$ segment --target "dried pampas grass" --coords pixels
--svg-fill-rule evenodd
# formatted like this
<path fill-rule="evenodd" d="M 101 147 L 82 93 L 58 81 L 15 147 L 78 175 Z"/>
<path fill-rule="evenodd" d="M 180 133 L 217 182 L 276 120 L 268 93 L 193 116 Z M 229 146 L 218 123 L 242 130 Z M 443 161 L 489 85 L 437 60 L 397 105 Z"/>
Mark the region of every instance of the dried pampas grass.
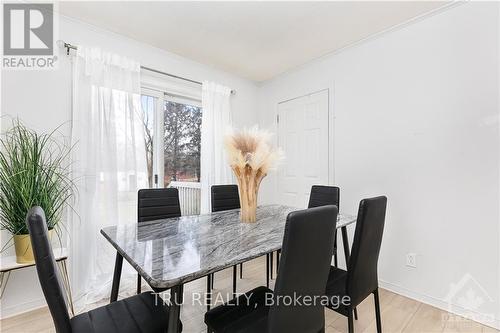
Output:
<path fill-rule="evenodd" d="M 272 135 L 269 131 L 261 130 L 257 127 L 253 127 L 249 129 L 244 129 L 238 132 L 232 130 L 225 138 L 225 145 L 229 163 L 232 168 L 237 168 L 242 169 L 246 167 L 250 168 L 255 172 L 259 172 L 266 174 L 270 170 L 276 167 L 278 163 L 283 159 L 283 154 L 281 150 L 273 148 L 271 144 Z"/>
<path fill-rule="evenodd" d="M 245 222 L 255 222 L 256 218 L 257 195 L 261 181 L 267 175 L 268 171 L 276 167 L 279 161 L 283 158 L 282 150 L 273 148 L 271 144 L 272 135 L 269 131 L 260 130 L 257 126 L 237 132 L 231 131 L 225 138 L 225 146 L 227 153 L 229 163 L 238 181 L 241 207 L 241 219 Z"/>

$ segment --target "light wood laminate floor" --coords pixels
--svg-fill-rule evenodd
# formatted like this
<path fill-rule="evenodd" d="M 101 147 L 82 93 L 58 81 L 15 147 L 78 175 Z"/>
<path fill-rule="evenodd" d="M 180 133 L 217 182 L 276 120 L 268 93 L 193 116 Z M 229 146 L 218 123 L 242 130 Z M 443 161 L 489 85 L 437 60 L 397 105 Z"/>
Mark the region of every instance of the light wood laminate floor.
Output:
<path fill-rule="evenodd" d="M 396 294 L 386 290 L 380 289 L 383 332 L 499 332 L 491 328 L 463 318 L 455 316 L 436 308 Z M 55 332 L 48 308 L 45 307 L 0 321 L 0 332 L 5 333 L 34 332 Z M 189 301 L 193 292 L 204 292 L 206 287 L 206 280 L 204 278 L 190 283 L 185 286 L 185 303 L 182 309 L 181 317 L 184 327 L 184 332 L 191 333 L 206 332 L 206 327 L 203 322 L 203 317 L 207 307 Z M 243 279 L 238 279 L 238 292 L 244 292 L 260 285 L 265 285 L 265 258 L 259 258 L 244 264 Z M 355 322 L 355 332 L 360 333 L 376 332 L 373 298 L 369 297 L 358 308 L 359 320 Z M 347 332 L 347 319 L 326 308 L 325 312 L 327 333 Z M 232 268 L 215 274 L 215 291 L 221 296 L 229 295 L 232 290 Z M 136 291 L 132 288 L 120 292 L 120 298 L 133 295 Z M 108 303 L 107 299 L 92 305 L 91 308 Z M 143 290 L 148 289 L 145 285 Z"/>

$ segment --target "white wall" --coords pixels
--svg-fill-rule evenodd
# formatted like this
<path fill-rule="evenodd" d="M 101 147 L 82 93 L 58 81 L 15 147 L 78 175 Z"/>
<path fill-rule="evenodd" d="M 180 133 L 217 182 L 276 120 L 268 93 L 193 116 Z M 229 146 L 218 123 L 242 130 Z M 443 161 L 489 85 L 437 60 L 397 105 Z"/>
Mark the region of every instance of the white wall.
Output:
<path fill-rule="evenodd" d="M 258 87 L 252 82 L 164 51 L 106 31 L 62 17 L 61 16 L 59 38 L 69 43 L 100 47 L 138 60 L 145 66 L 199 81 L 211 80 L 228 86 L 237 91 L 232 100 L 233 119 L 236 126 L 252 125 L 258 120 L 255 112 Z M 60 61 L 58 70 L 50 71 L 2 71 L 1 86 L 1 114 L 18 117 L 28 125 L 38 130 L 45 131 L 51 130 L 62 123 L 69 122 L 71 118 L 71 65 L 70 60 L 63 50 L 59 56 Z M 5 317 L 43 305 L 44 301 L 34 269 L 27 269 L 12 273 L 4 296 L 1 301 L 0 316 Z M 0 240 L 3 246 L 9 237 L 4 231 Z M 8 119 L 3 119 L 2 124 L 4 130 L 11 123 Z M 64 126 L 62 132 L 69 136 L 70 126 Z M 12 255 L 13 251 L 9 250 L 1 256 Z"/>
<path fill-rule="evenodd" d="M 471 3 L 459 5 L 308 64 L 265 83 L 259 94 L 260 125 L 276 131 L 277 102 L 326 88 L 330 88 L 330 110 L 334 118 L 334 132 L 332 140 L 334 146 L 333 183 L 342 187 L 341 212 L 356 213 L 360 198 L 383 194 L 388 196 L 388 213 L 378 272 L 383 286 L 443 308 L 447 307 L 446 297 L 451 285 L 469 274 L 483 287 L 488 295 L 476 294 L 486 301 L 476 311 L 499 316 L 499 131 L 498 117 L 499 69 L 499 5 L 495 3 Z M 263 182 L 262 202 L 276 201 L 275 180 L 272 176 Z M 417 253 L 417 269 L 405 267 L 405 255 L 411 252 Z M 464 308 L 452 307 L 453 311 L 460 312 Z"/>

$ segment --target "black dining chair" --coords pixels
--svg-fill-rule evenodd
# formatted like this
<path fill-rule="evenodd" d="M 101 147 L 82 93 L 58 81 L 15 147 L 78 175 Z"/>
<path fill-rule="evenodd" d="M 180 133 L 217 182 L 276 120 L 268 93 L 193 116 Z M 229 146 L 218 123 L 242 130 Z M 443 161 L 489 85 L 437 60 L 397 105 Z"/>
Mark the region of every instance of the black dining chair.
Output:
<path fill-rule="evenodd" d="M 326 205 L 333 205 L 337 206 L 340 211 L 340 188 L 334 186 L 312 185 L 311 189 L 308 206 L 308 208 L 318 207 Z M 337 233 L 335 229 L 333 251 L 334 261 L 334 265 L 338 268 L 337 245 Z"/>
<path fill-rule="evenodd" d="M 211 208 L 212 212 L 225 211 L 227 210 L 238 209 L 240 208 L 240 202 L 238 186 L 236 185 L 213 185 L 211 188 Z"/>
<path fill-rule="evenodd" d="M 313 185 L 311 188 L 308 206 L 308 208 L 318 207 L 326 205 L 334 205 L 338 206 L 340 202 L 340 188 L 335 186 Z"/>
<path fill-rule="evenodd" d="M 324 332 L 325 320 L 322 302 L 306 303 L 297 303 L 290 307 L 284 299 L 317 299 L 324 296 L 331 260 L 331 250 L 336 219 L 332 220 L 332 216 L 337 216 L 337 206 L 324 206 L 290 213 L 287 218 L 283 240 L 282 257 L 276 281 L 274 292 L 268 288 L 261 286 L 209 311 L 205 315 L 205 321 L 209 332 L 219 333 L 254 332 L 296 332 L 313 333 Z"/>
<path fill-rule="evenodd" d="M 308 208 L 318 207 L 328 205 L 334 205 L 340 208 L 340 188 L 333 186 L 313 185 L 311 188 L 308 206 Z M 335 229 L 334 234 L 334 241 L 333 248 L 334 264 L 337 268 L 338 265 L 337 248 L 337 233 Z M 281 251 L 278 249 L 276 257 L 276 267 L 280 266 L 279 265 L 280 255 Z M 273 266 L 271 256 L 271 267 Z"/>
<path fill-rule="evenodd" d="M 138 222 L 144 222 L 181 216 L 181 211 L 179 197 L 179 193 L 177 188 L 160 188 L 156 189 L 142 189 L 138 191 Z"/>
<path fill-rule="evenodd" d="M 63 292 L 61 276 L 57 269 L 52 249 L 47 235 L 48 231 L 44 211 L 39 207 L 32 207 L 26 216 L 26 223 L 30 234 L 31 242 L 39 280 L 55 326 L 56 332 L 61 333 L 115 333 L 126 333 L 139 332 L 158 333 L 166 331 L 168 324 L 169 307 L 165 305 L 161 298 L 150 292 L 142 293 L 78 315 L 72 318 L 69 317 L 66 299 Z"/>
<path fill-rule="evenodd" d="M 348 329 L 349 333 L 354 332 L 353 323 L 353 314 L 355 307 L 359 304 L 371 294 L 374 295 L 377 332 L 382 332 L 380 312 L 380 306 L 378 290 L 378 279 L 377 268 L 385 220 L 387 201 L 386 196 L 365 199 L 360 202 L 351 254 L 346 270 L 331 266 L 326 291 L 330 299 L 340 300 L 347 296 L 350 301 L 346 304 L 341 303 L 337 304 L 330 303 L 328 307 L 341 314 L 348 317 Z"/>
<path fill-rule="evenodd" d="M 177 188 L 160 188 L 156 189 L 140 189 L 138 192 L 138 223 L 144 222 L 181 216 L 181 211 L 179 197 L 179 193 Z M 137 294 L 141 294 L 141 277 L 139 273 L 137 276 Z"/>

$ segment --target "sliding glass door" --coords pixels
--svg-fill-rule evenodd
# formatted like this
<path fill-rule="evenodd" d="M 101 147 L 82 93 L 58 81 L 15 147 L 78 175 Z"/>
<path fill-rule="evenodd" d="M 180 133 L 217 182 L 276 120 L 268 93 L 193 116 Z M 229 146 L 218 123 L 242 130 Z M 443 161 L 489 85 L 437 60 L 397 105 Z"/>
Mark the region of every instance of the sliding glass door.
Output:
<path fill-rule="evenodd" d="M 193 214 L 199 214 L 200 200 L 200 164 L 202 111 L 200 101 L 180 96 L 175 96 L 149 89 L 143 89 L 142 102 L 146 148 L 148 160 L 148 172 L 150 187 L 154 188 L 163 187 L 176 187 L 179 191 L 181 203 L 181 209 L 184 215 Z"/>

